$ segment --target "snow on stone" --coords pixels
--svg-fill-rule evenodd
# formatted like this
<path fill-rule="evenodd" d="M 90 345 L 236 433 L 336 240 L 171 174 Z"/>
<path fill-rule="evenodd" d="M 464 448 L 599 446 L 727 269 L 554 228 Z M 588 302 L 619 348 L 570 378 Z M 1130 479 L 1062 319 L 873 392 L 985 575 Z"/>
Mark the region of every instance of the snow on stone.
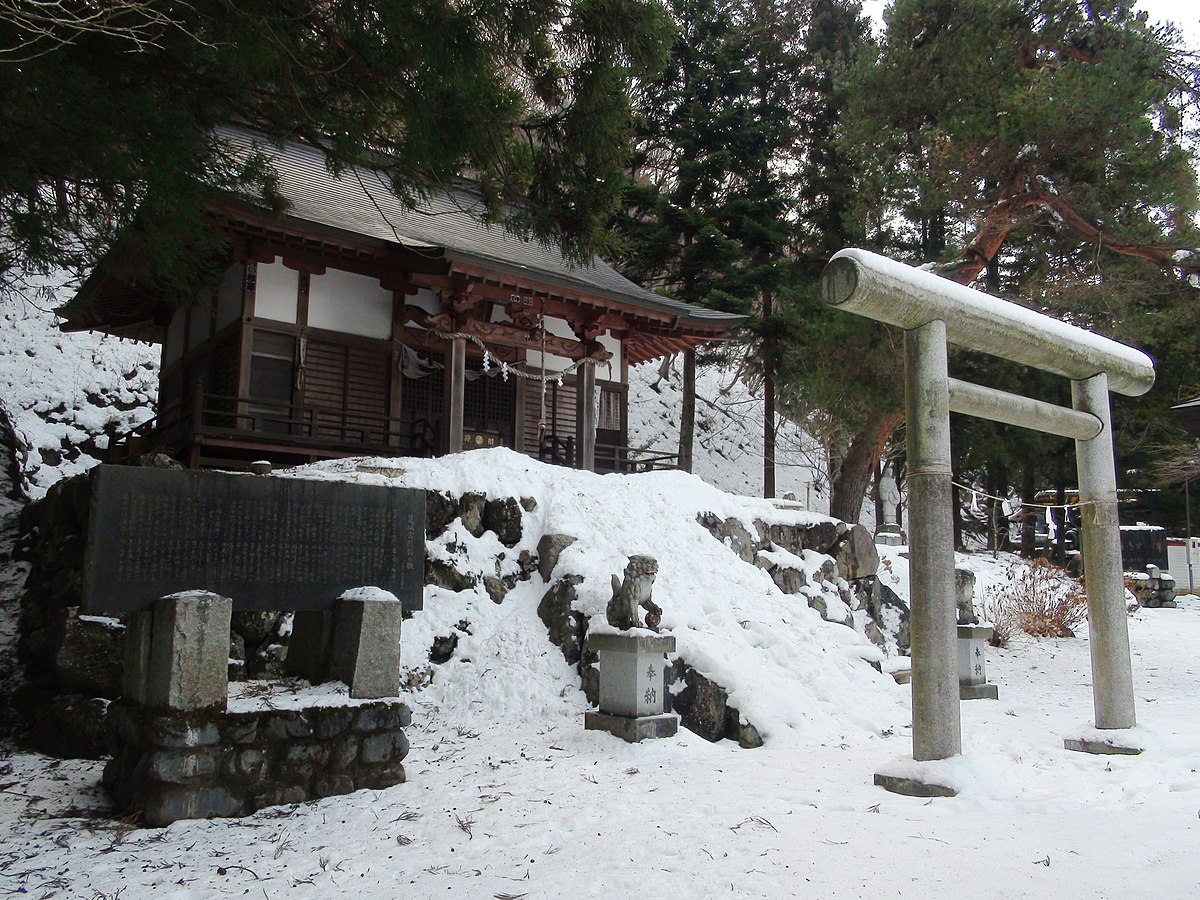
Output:
<path fill-rule="evenodd" d="M 14 420 L 14 426 L 27 449 L 20 461 L 26 489 L 34 497 L 41 496 L 55 481 L 87 470 L 98 462 L 95 453 L 106 448 L 109 434 L 127 431 L 152 416 L 157 390 L 158 349 L 154 346 L 90 333 L 69 334 L 58 331 L 56 315 L 32 301 L 4 295 L 0 300 L 0 326 L 6 338 L 0 345 L 0 398 Z"/>

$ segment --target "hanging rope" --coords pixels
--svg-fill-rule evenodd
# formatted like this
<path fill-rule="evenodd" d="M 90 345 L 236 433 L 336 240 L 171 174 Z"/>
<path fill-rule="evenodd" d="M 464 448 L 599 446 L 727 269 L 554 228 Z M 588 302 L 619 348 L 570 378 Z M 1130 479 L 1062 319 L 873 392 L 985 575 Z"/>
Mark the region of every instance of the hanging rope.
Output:
<path fill-rule="evenodd" d="M 538 374 L 522 371 L 502 360 L 496 360 L 482 341 L 475 335 L 463 332 L 455 332 L 449 333 L 433 330 L 433 335 L 445 340 L 464 339 L 476 345 L 484 352 L 484 364 L 489 365 L 489 359 L 499 362 L 502 376 L 505 380 L 511 375 L 533 381 L 540 380 L 544 385 L 546 381 L 553 380 L 561 387 L 563 376 L 574 372 L 585 365 L 595 365 L 598 360 L 588 357 L 577 360 L 570 366 L 560 372 L 554 373 L 543 372 Z M 545 354 L 544 346 L 545 336 L 543 331 L 543 366 Z"/>
<path fill-rule="evenodd" d="M 1105 499 L 1083 500 L 1072 503 L 1055 504 L 1039 503 L 1029 503 L 1022 501 L 1014 501 L 1009 498 L 995 496 L 952 480 L 952 484 L 964 490 L 970 491 L 973 496 L 978 496 L 1001 503 L 1006 503 L 1027 509 L 1045 510 L 1058 509 L 1082 509 L 1086 507 L 1092 507 L 1094 511 L 1093 523 L 1100 524 L 1100 508 L 1106 506 L 1118 507 L 1119 499 Z"/>

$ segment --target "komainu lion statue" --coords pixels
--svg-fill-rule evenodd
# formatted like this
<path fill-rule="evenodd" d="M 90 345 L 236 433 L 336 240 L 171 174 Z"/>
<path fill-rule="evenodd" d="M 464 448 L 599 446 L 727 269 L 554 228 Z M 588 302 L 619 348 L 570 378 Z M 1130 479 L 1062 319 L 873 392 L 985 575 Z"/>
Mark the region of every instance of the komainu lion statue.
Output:
<path fill-rule="evenodd" d="M 645 627 L 656 631 L 661 620 L 662 609 L 651 600 L 651 593 L 657 572 L 657 561 L 653 557 L 636 555 L 630 557 L 622 578 L 612 575 L 613 596 L 607 605 L 606 614 L 608 623 L 615 628 L 624 630 L 640 626 L 638 607 L 646 609 Z"/>

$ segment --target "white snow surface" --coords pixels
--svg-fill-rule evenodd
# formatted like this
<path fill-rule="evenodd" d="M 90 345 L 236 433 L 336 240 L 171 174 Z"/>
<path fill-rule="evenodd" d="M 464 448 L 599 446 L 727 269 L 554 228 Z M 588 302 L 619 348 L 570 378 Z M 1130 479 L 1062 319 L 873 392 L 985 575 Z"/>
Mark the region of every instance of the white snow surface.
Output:
<path fill-rule="evenodd" d="M 151 417 L 157 393 L 158 347 L 91 333 L 67 334 L 57 330 L 58 317 L 35 300 L 0 294 L 0 327 L 5 337 L 0 343 L 0 401 L 6 406 L 27 449 L 20 464 L 27 494 L 38 498 L 56 481 L 82 472 L 99 462 L 89 443 L 99 450 L 107 446 L 107 434 L 125 432 Z"/>
<path fill-rule="evenodd" d="M 398 479 L 357 470 L 356 462 L 330 463 L 292 474 L 539 498 L 521 545 L 514 549 L 456 527 L 436 551 L 475 571 L 506 574 L 541 532 L 565 531 L 581 538 L 561 559 L 560 570 L 580 574 L 583 611 L 602 617 L 609 579 L 632 553 L 650 553 L 661 562 L 654 595 L 685 660 L 732 688 L 731 701 L 767 735 L 765 747 L 744 751 L 728 740 L 712 745 L 684 729 L 674 738 L 633 745 L 582 727 L 585 703 L 576 674 L 549 642 L 535 609 L 545 587 L 536 574 L 496 605 L 481 591 L 425 590 L 425 609 L 403 625 L 404 700 L 413 708 L 407 784 L 262 811 L 244 819 L 179 822 L 165 829 L 142 829 L 117 820 L 99 784 L 103 762 L 53 759 L 0 743 L 0 888 L 33 898 L 400 897 L 535 898 L 636 896 L 803 898 L 1171 898 L 1195 896 L 1200 882 L 1200 597 L 1183 597 L 1179 609 L 1140 610 L 1129 617 L 1139 727 L 1127 735 L 1146 750 L 1139 756 L 1093 756 L 1064 750 L 1063 737 L 1094 736 L 1087 629 L 1071 640 L 1019 638 L 1005 650 L 989 649 L 988 672 L 1001 698 L 962 703 L 963 756 L 933 765 L 961 789 L 958 798 L 927 801 L 889 794 L 871 783 L 874 772 L 912 769 L 909 692 L 864 662 L 881 654 L 853 630 L 821 621 L 800 596 L 788 597 L 695 524 L 695 512 L 805 522 L 815 514 L 732 496 L 678 472 L 620 478 L 546 468 L 503 451 L 478 451 L 441 461 L 361 461 L 404 470 Z M 6 305 L 0 371 L 2 396 L 34 449 L 23 468 L 35 495 L 59 477 L 95 463 L 88 455 L 53 466 L 36 449 L 57 452 L 87 429 L 142 420 L 153 397 L 154 347 L 53 331 L 51 315 Z M 697 470 L 730 491 L 759 492 L 761 406 L 733 386 L 728 416 L 700 403 L 711 424 L 698 439 Z M 294 708 L 349 702 L 344 685 L 231 685 L 231 709 Z M 645 393 L 655 368 L 638 367 L 632 376 L 631 435 L 668 450 L 675 439 L 671 404 Z M 0 641 L 10 653 L 23 566 L 0 545 Z M 904 599 L 909 595 L 906 548 L 882 548 L 881 578 Z M 978 575 L 976 597 L 1004 579 L 1012 557 L 959 556 Z M 800 448 L 795 485 L 780 484 L 803 500 L 819 469 Z M 454 631 L 460 640 L 449 663 L 430 665 L 429 642 Z M 16 503 L 0 496 L 0 541 L 11 542 Z M 115 393 L 136 407 L 124 412 L 91 398 Z M 720 373 L 699 378 L 717 407 Z M 800 558 L 809 572 L 825 558 Z M 909 662 L 889 656 L 885 672 Z"/>
<path fill-rule="evenodd" d="M 98 784 L 102 763 L 52 760 L 8 747 L 0 798 L 0 871 L 5 889 L 38 897 L 350 897 L 797 897 L 1168 898 L 1192 896 L 1199 881 L 1200 663 L 1200 598 L 1184 597 L 1178 610 L 1141 610 L 1130 617 L 1141 756 L 1094 756 L 1066 751 L 1061 740 L 1086 732 L 1091 702 L 1087 635 L 1061 640 L 1019 639 L 1006 650 L 989 650 L 988 671 L 1001 700 L 962 703 L 964 756 L 932 765 L 960 789 L 959 797 L 929 801 L 893 795 L 871 784 L 874 772 L 929 768 L 911 761 L 909 692 L 856 658 L 864 644 L 851 629 L 823 623 L 796 598 L 784 598 L 693 522 L 695 511 L 770 515 L 769 504 L 728 495 L 677 473 L 624 478 L 551 470 L 503 451 L 477 451 L 444 461 L 387 461 L 404 470 L 398 479 L 357 471 L 353 462 L 324 464 L 291 474 L 538 496 L 538 508 L 526 517 L 528 536 L 555 529 L 579 534 L 559 566 L 583 575 L 585 604 L 595 608 L 607 595 L 602 583 L 634 551 L 660 557 L 654 595 L 685 656 L 718 675 L 738 678 L 736 702 L 768 734 L 764 748 L 744 751 L 728 740 L 713 745 L 692 734 L 634 745 L 581 726 L 586 705 L 575 674 L 548 640 L 535 610 L 544 587 L 536 576 L 496 605 L 481 591 L 426 590 L 425 609 L 403 624 L 402 657 L 413 714 L 405 785 L 266 810 L 244 819 L 181 822 L 157 831 L 114 822 Z M 285 687 L 268 690 L 238 686 L 230 705 L 240 709 L 340 702 L 344 687 Z M 959 559 L 977 573 L 981 590 L 1004 579 L 1012 558 L 976 555 Z M 887 583 L 907 596 L 905 548 L 883 548 Z M 424 657 L 431 639 L 458 629 L 460 640 L 451 661 L 435 667 Z M 495 566 L 497 547 L 478 539 L 459 553 L 469 563 Z"/>

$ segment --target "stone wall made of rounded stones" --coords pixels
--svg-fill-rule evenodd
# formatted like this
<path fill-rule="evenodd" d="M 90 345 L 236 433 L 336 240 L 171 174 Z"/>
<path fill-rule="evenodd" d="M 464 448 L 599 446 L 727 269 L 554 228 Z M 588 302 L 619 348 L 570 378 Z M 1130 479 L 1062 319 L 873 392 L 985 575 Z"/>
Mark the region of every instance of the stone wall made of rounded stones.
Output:
<path fill-rule="evenodd" d="M 402 763 L 410 746 L 402 730 L 412 718 L 408 707 L 399 701 L 381 701 L 353 706 L 314 707 L 301 710 L 175 713 L 156 711 L 122 700 L 110 704 L 106 721 L 112 760 L 105 766 L 103 782 L 120 810 L 140 813 L 144 824 L 156 827 L 181 819 L 247 815 L 264 807 L 351 793 L 360 789 L 383 789 L 406 781 Z"/>

